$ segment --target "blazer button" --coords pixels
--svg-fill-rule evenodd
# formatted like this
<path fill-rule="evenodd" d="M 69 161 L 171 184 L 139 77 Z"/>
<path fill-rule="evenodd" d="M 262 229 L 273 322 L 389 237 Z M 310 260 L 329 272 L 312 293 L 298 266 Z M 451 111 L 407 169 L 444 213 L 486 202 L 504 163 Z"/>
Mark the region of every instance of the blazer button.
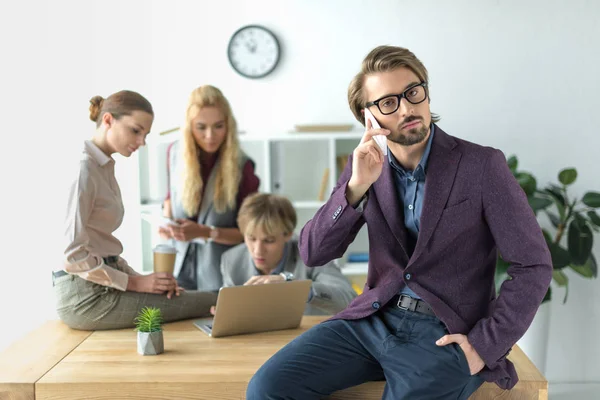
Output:
<path fill-rule="evenodd" d="M 380 302 L 377 301 L 372 303 L 372 308 L 377 310 L 378 309 L 379 309 L 381 305 Z"/>
<path fill-rule="evenodd" d="M 410 273 L 406 273 L 408 274 L 405 274 L 405 279 L 407 280 L 411 280 L 412 276 Z"/>

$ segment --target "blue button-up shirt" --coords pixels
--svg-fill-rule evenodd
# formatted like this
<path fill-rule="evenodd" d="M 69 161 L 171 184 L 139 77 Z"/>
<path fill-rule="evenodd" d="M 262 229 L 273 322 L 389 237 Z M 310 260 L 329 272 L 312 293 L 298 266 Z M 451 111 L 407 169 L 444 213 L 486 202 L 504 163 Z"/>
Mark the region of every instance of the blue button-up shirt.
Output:
<path fill-rule="evenodd" d="M 404 222 L 413 244 L 416 243 L 420 228 L 420 219 L 422 211 L 425 187 L 426 169 L 434 134 L 434 125 L 432 124 L 430 129 L 431 131 L 423 156 L 414 171 L 408 171 L 403 168 L 390 151 L 388 151 L 388 159 L 392 169 L 398 197 L 403 204 L 404 214 Z M 411 289 L 406 286 L 401 290 L 401 293 L 409 295 L 414 298 L 420 298 Z"/>

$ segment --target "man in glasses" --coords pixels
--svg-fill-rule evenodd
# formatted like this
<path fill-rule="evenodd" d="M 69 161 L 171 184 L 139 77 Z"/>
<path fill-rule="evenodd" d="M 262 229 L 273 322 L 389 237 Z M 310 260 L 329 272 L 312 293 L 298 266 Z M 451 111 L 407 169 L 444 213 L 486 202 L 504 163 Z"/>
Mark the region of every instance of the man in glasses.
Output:
<path fill-rule="evenodd" d="M 427 70 L 411 51 L 400 47 L 380 46 L 371 51 L 363 61 L 361 71 L 350 84 L 348 95 L 349 105 L 357 120 L 365 124 L 365 109 L 369 110 L 381 128 L 373 128 L 372 121 L 366 121 L 366 131 L 327 202 L 303 228 L 299 244 L 301 257 L 307 266 L 319 266 L 342 256 L 364 223 L 368 224 L 369 244 L 369 270 L 364 292 L 335 317 L 307 331 L 277 353 L 261 367 L 249 384 L 247 399 L 318 399 L 335 391 L 369 381 L 386 379 L 384 399 L 467 399 L 485 380 L 495 382 L 502 388 L 511 389 L 518 380 L 514 367 L 506 358 L 511 348 L 528 328 L 546 292 L 552 277 L 551 258 L 540 228 L 523 192 L 511 173 L 501 151 L 462 140 L 447 134 L 437 124 L 439 117 L 431 113 Z M 511 265 L 508 272 L 512 279 L 504 282 L 500 296 L 496 298 L 494 277 L 497 252 Z M 383 134 L 387 139 L 387 147 L 381 148 L 372 138 Z"/>

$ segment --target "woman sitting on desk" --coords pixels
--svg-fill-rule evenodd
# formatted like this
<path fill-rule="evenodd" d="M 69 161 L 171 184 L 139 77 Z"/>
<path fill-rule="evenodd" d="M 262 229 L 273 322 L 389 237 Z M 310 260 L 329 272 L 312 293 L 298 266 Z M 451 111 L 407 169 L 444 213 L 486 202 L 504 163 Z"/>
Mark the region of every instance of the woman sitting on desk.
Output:
<path fill-rule="evenodd" d="M 144 144 L 154 119 L 154 112 L 148 100 L 136 92 L 120 91 L 106 98 L 95 96 L 90 101 L 90 119 L 96 124 L 96 131 L 92 139 L 84 143 L 75 177 L 72 182 L 68 199 L 65 234 L 64 264 L 53 272 L 53 284 L 57 302 L 57 311 L 59 318 L 72 328 L 84 330 L 116 329 L 133 327 L 135 317 L 143 306 L 159 307 L 166 322 L 203 316 L 208 314 L 209 308 L 216 300 L 215 293 L 182 292 L 173 275 L 163 272 L 142 275 L 135 271 L 121 255 L 124 246 L 112 233 L 122 224 L 124 212 L 120 189 L 114 173 L 115 161 L 111 155 L 117 153 L 128 158 Z"/>
<path fill-rule="evenodd" d="M 297 239 L 292 237 L 297 221 L 296 212 L 288 199 L 273 194 L 257 193 L 247 197 L 240 209 L 237 222 L 244 237 L 245 244 L 241 244 L 225 252 L 221 259 L 221 270 L 224 286 L 251 285 L 282 282 L 297 279 L 309 279 L 313 281 L 305 313 L 315 315 L 334 314 L 344 309 L 356 295 L 349 281 L 332 262 L 320 267 L 312 268 L 306 267 L 299 256 Z"/>

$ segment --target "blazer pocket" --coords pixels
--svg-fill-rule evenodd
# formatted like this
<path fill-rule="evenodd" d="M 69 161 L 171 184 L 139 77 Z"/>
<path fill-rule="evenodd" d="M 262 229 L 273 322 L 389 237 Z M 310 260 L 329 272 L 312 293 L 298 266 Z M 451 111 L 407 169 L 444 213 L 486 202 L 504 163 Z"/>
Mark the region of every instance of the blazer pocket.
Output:
<path fill-rule="evenodd" d="M 453 215 L 458 214 L 466 210 L 471 208 L 472 204 L 471 200 L 470 199 L 466 199 L 466 200 L 460 202 L 460 203 L 452 205 L 448 207 L 443 210 L 443 216 L 449 215 Z"/>

